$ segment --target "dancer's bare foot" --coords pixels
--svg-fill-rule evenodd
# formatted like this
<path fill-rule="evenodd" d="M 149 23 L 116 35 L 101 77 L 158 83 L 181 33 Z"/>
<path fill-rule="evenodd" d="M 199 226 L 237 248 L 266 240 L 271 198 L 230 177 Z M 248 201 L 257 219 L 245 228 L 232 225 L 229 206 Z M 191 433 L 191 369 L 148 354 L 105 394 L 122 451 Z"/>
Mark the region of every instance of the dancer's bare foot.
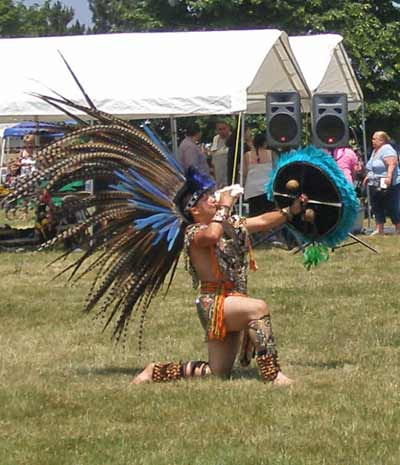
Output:
<path fill-rule="evenodd" d="M 151 363 L 141 372 L 136 376 L 133 379 L 130 384 L 137 384 L 135 385 L 141 384 L 146 382 L 150 382 L 152 381 L 152 377 L 155 364 Z"/>
<path fill-rule="evenodd" d="M 277 376 L 273 382 L 273 385 L 276 386 L 288 386 L 293 384 L 294 382 L 293 380 L 289 378 L 280 371 Z"/>

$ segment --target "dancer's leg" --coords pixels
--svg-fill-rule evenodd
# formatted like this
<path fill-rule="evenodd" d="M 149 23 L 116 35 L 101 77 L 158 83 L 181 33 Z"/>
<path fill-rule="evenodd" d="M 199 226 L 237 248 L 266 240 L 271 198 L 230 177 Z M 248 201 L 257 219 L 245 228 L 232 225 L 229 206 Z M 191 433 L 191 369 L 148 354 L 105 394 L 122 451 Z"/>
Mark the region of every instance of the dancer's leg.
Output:
<path fill-rule="evenodd" d="M 292 381 L 281 372 L 278 360 L 271 324 L 270 314 L 266 303 L 262 300 L 245 297 L 235 296 L 230 296 L 225 299 L 224 315 L 224 321 L 228 331 L 239 331 L 242 329 L 248 329 L 248 333 L 255 347 L 256 353 L 256 359 L 262 379 L 265 381 L 270 381 L 278 385 L 282 385 L 291 384 Z"/>
<path fill-rule="evenodd" d="M 225 378 L 230 376 L 239 346 L 240 338 L 240 332 L 229 332 L 223 340 L 214 340 L 208 341 L 209 364 L 212 374 L 221 377 Z"/>
<path fill-rule="evenodd" d="M 131 384 L 141 384 L 147 382 L 165 382 L 178 380 L 186 378 L 197 377 L 202 377 L 209 376 L 211 372 L 208 362 L 202 361 L 190 361 L 188 362 L 182 362 L 174 363 L 176 362 L 162 363 L 151 363 L 131 381 Z"/>

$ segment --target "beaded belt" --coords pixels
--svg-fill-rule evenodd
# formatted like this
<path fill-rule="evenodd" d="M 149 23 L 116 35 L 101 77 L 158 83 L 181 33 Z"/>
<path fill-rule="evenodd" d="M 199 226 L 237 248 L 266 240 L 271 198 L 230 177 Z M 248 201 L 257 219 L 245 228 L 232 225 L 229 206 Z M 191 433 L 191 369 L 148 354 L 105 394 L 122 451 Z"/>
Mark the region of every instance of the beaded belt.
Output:
<path fill-rule="evenodd" d="M 224 302 L 226 297 L 234 295 L 239 296 L 243 296 L 245 295 L 235 290 L 235 284 L 231 281 L 214 282 L 202 281 L 200 286 L 201 294 L 215 294 L 215 298 L 213 308 L 209 316 L 208 340 L 222 340 L 225 338 L 227 331 L 224 322 Z"/>

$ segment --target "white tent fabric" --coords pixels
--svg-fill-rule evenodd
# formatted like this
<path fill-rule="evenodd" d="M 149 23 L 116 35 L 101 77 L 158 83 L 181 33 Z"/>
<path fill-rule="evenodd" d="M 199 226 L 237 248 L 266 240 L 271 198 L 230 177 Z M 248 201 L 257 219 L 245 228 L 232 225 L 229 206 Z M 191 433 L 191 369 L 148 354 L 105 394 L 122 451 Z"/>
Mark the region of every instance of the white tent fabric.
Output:
<path fill-rule="evenodd" d="M 161 33 L 139 33 L 12 39 L 0 39 L 0 55 L 3 63 L 10 68 L 0 76 L 2 95 L 0 102 L 0 121 L 11 121 L 35 118 L 42 120 L 53 120 L 62 114 L 28 93 L 32 92 L 49 93 L 48 87 L 75 101 L 84 103 L 82 96 L 57 51 L 63 54 L 98 108 L 117 115 L 135 118 L 215 114 L 229 114 L 245 111 L 252 113 L 265 113 L 265 92 L 295 90 L 299 92 L 302 99 L 308 100 L 309 91 L 290 47 L 287 35 L 280 30 L 251 30 L 247 31 L 224 31 Z"/>
<path fill-rule="evenodd" d="M 293 52 L 304 76 L 311 93 L 332 92 L 346 93 L 348 97 L 349 109 L 354 110 L 360 106 L 363 100 L 363 94 L 356 77 L 349 58 L 344 48 L 341 36 L 336 34 L 319 34 L 321 35 L 291 36 L 289 39 L 290 45 Z"/>

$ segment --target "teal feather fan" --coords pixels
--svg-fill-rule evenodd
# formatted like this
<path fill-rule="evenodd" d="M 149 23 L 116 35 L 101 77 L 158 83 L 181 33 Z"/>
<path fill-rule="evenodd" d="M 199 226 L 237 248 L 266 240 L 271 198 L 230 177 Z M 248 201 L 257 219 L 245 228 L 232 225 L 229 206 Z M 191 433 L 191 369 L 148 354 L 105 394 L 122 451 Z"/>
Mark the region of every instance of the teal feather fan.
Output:
<path fill-rule="evenodd" d="M 294 150 L 281 156 L 265 188 L 268 198 L 275 201 L 280 207 L 285 206 L 295 198 L 297 194 L 305 193 L 310 199 L 309 205 L 314 208 L 319 209 L 318 214 L 322 217 L 325 213 L 322 209 L 328 210 L 330 215 L 335 217 L 333 223 L 328 227 L 319 229 L 315 227 L 312 235 L 310 232 L 309 223 L 298 221 L 289 225 L 304 242 L 324 251 L 321 255 L 323 261 L 327 259 L 325 247 L 334 247 L 346 239 L 354 224 L 359 210 L 359 203 L 353 187 L 347 180 L 333 158 L 324 151 L 313 146 L 309 146 L 299 150 Z M 299 186 L 298 192 L 294 193 L 285 188 L 285 182 L 293 176 L 298 182 Z M 308 251 L 306 255 L 314 257 L 306 263 L 318 264 L 317 252 Z M 328 198 L 331 202 L 324 201 L 323 196 L 328 191 L 335 194 L 334 202 Z M 321 192 L 322 202 L 318 197 Z M 328 220 L 332 222 L 332 218 Z"/>

